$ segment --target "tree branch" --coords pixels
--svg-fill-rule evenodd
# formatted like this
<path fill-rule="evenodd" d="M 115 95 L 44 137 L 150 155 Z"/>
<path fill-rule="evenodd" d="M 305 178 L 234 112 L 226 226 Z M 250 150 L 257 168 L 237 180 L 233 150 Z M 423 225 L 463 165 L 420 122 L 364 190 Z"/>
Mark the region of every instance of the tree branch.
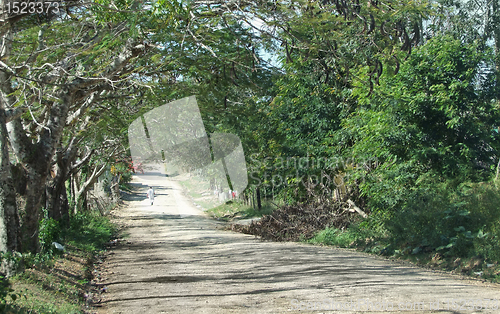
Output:
<path fill-rule="evenodd" d="M 13 120 L 18 118 L 27 111 L 27 108 L 25 107 L 15 107 L 17 108 L 9 109 L 5 109 L 6 121 L 6 123 L 13 121 Z"/>
<path fill-rule="evenodd" d="M 84 193 L 90 186 L 91 185 L 95 183 L 95 181 L 103 174 L 106 169 L 107 165 L 106 163 L 100 167 L 95 167 L 93 172 L 91 176 L 89 178 L 80 188 L 78 192 L 80 195 Z"/>

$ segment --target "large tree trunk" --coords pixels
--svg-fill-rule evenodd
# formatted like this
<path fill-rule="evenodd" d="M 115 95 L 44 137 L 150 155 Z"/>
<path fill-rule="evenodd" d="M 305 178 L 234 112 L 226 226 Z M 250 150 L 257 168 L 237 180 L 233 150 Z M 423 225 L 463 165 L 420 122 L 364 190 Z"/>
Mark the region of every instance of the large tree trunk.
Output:
<path fill-rule="evenodd" d="M 111 187 L 111 188 L 112 201 L 115 203 L 119 203 L 120 201 L 120 194 L 119 183 L 121 179 L 121 174 L 114 176 L 113 177 Z"/>
<path fill-rule="evenodd" d="M 39 223 L 40 217 L 41 197 L 45 190 L 45 184 L 46 174 L 40 173 L 33 169 L 28 169 L 28 179 L 27 190 L 24 201 L 24 208 L 20 209 L 23 211 L 22 222 L 22 232 L 24 249 L 29 252 L 36 253 L 40 251 L 39 242 Z"/>
<path fill-rule="evenodd" d="M 15 190 L 12 178 L 12 171 L 9 158 L 8 141 L 8 134 L 6 125 L 9 120 L 17 118 L 12 116 L 8 117 L 9 103 L 14 100 L 11 95 L 12 89 L 10 85 L 9 75 L 2 71 L 0 73 L 0 252 L 8 252 L 21 251 L 21 246 L 19 226 L 19 218 Z M 10 23 L 6 23 L 3 27 L 0 44 L 1 48 L 0 55 L 0 60 L 10 55 L 12 39 L 12 31 Z M 1 266 L 3 272 L 10 276 L 14 270 L 11 264 L 4 262 Z M 2 19 L 6 17 L 4 12 Z M 10 110 L 11 113 L 16 110 Z"/>
<path fill-rule="evenodd" d="M 39 252 L 39 238 L 38 240 L 40 212 L 42 197 L 45 193 L 45 185 L 56 149 L 59 144 L 72 99 L 72 96 L 66 94 L 61 96 L 62 102 L 54 104 L 50 110 L 50 118 L 46 126 L 43 130 L 37 143 L 33 144 L 26 135 L 19 118 L 7 124 L 11 145 L 16 155 L 23 165 L 27 173 L 27 186 L 24 205 L 24 208 L 20 209 L 23 213 L 22 219 L 23 243 L 25 250 L 34 253 Z"/>
<path fill-rule="evenodd" d="M 0 252 L 10 252 L 21 251 L 20 245 L 19 218 L 17 208 L 15 191 L 12 180 L 8 148 L 8 142 L 5 112 L 3 108 L 0 108 Z M 0 270 L 8 276 L 12 275 L 15 271 L 12 264 L 8 262 L 3 262 Z"/>
<path fill-rule="evenodd" d="M 57 221 L 62 225 L 69 225 L 69 206 L 65 184 L 67 179 L 67 171 L 61 167 L 57 166 L 56 174 L 54 178 L 49 179 L 46 185 L 46 199 L 45 206 L 49 217 Z"/>
<path fill-rule="evenodd" d="M 262 209 L 261 198 L 260 188 L 258 186 L 256 189 L 257 206 L 257 207 L 259 211 Z"/>
<path fill-rule="evenodd" d="M 63 225 L 69 225 L 69 204 L 67 195 L 66 184 L 67 180 L 70 179 L 72 170 L 72 164 L 76 157 L 78 149 L 77 145 L 78 141 L 76 137 L 73 137 L 66 148 L 63 150 L 58 150 L 56 157 L 57 161 L 54 168 L 53 176 L 48 181 L 46 187 L 46 200 L 45 204 L 49 217 L 59 222 Z M 90 152 L 81 163 L 83 163 L 87 161 L 91 154 Z M 79 163 L 76 167 L 80 167 Z"/>

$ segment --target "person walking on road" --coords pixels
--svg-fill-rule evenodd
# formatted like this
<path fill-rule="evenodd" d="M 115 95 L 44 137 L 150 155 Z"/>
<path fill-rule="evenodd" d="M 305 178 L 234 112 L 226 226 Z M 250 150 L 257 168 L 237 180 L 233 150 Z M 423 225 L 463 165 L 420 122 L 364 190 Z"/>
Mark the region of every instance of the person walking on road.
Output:
<path fill-rule="evenodd" d="M 147 192 L 147 196 L 149 199 L 151 203 L 151 205 L 153 205 L 155 192 L 154 191 L 152 187 L 149 187 L 149 190 Z"/>

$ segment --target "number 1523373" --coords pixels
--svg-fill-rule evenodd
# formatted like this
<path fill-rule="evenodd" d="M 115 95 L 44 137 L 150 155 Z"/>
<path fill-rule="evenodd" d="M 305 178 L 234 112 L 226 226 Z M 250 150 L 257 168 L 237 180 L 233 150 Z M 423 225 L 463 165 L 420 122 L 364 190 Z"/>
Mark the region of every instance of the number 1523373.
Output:
<path fill-rule="evenodd" d="M 8 14 L 32 14 L 37 13 L 39 14 L 52 12 L 53 13 L 59 13 L 59 2 L 43 1 L 5 1 L 4 7 L 4 11 Z"/>

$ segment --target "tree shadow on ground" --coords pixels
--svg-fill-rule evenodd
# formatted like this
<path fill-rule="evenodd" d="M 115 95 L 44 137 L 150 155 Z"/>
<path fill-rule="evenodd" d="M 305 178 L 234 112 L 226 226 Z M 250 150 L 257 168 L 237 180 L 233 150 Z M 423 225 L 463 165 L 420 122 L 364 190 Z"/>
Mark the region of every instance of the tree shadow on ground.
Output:
<path fill-rule="evenodd" d="M 106 284 L 111 292 L 103 303 L 108 305 L 125 304 L 131 308 L 151 305 L 164 300 L 160 308 L 175 312 L 181 309 L 188 311 L 203 308 L 217 300 L 221 306 L 232 308 L 248 307 L 250 298 L 256 312 L 273 309 L 279 312 L 294 299 L 311 302 L 329 298 L 345 302 L 353 298 L 367 298 L 374 301 L 392 300 L 409 302 L 434 301 L 437 293 L 440 299 L 470 298 L 476 289 L 466 282 L 433 274 L 427 271 L 348 250 L 294 243 L 283 243 L 262 241 L 254 237 L 216 229 L 221 224 L 202 216 L 184 216 L 160 214 L 148 214 L 129 217 L 131 237 L 114 251 L 113 259 L 114 271 L 123 275 L 110 277 Z M 270 300 L 278 300 L 274 306 Z"/>

